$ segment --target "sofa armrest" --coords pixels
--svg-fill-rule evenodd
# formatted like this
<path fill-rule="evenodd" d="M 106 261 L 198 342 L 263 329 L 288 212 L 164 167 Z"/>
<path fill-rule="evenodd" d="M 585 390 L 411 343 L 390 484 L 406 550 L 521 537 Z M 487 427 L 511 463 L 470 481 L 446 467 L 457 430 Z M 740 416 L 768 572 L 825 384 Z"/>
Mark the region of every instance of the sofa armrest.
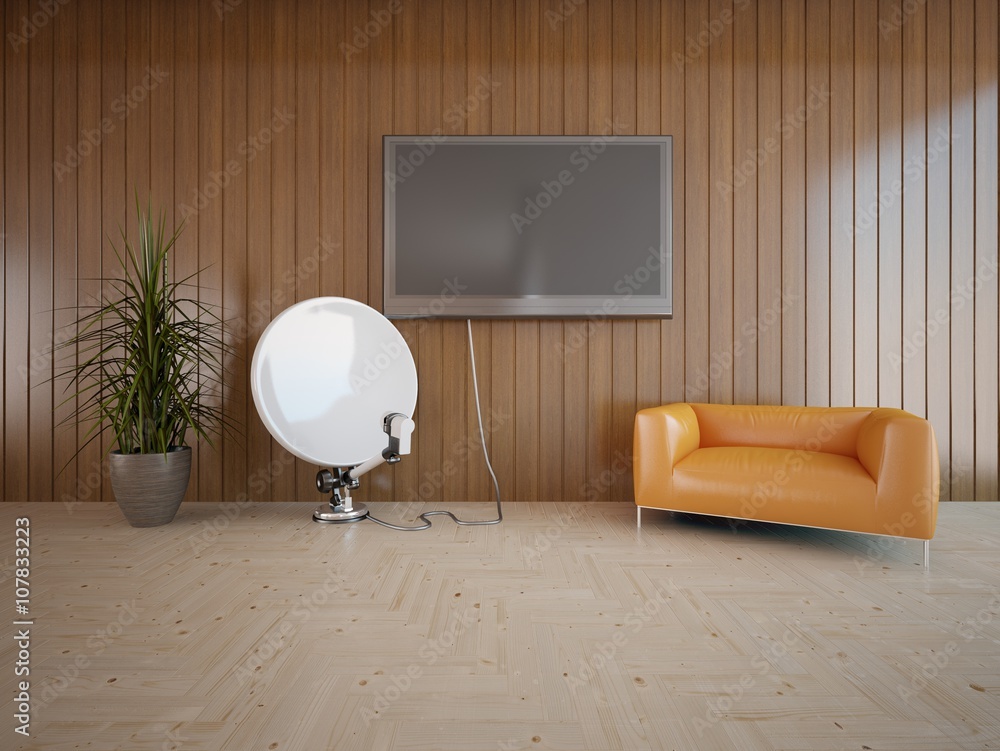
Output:
<path fill-rule="evenodd" d="M 671 488 L 670 478 L 677 463 L 700 446 L 700 429 L 694 410 L 686 403 L 676 403 L 642 410 L 637 413 L 634 426 L 634 441 L 633 445 L 634 463 L 633 469 L 636 504 L 640 505 L 661 503 L 669 495 Z"/>
<path fill-rule="evenodd" d="M 899 409 L 879 408 L 873 410 L 858 431 L 857 457 L 876 483 L 876 513 L 885 534 L 925 539 L 933 537 L 936 522 L 939 493 L 940 468 L 937 447 L 932 427 L 928 421 Z"/>

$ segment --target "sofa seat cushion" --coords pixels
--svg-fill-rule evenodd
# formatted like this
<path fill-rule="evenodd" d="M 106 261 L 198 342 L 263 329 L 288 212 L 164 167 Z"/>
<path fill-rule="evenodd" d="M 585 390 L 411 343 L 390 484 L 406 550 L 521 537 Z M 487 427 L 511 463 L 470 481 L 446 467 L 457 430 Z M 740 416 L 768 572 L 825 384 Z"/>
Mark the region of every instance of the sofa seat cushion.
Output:
<path fill-rule="evenodd" d="M 876 531 L 875 513 L 876 483 L 857 459 L 836 454 L 792 449 L 753 447 L 716 447 L 696 449 L 674 467 L 672 479 L 673 493 L 683 500 L 682 511 L 812 526 Z"/>

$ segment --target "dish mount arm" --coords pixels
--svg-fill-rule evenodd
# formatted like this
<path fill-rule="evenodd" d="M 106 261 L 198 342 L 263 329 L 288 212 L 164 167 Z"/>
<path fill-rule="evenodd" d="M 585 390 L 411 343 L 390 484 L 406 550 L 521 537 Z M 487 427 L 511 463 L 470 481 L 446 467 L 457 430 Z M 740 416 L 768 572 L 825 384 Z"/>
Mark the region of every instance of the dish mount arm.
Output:
<path fill-rule="evenodd" d="M 394 464 L 400 460 L 402 455 L 410 453 L 412 433 L 415 427 L 414 421 L 403 413 L 390 413 L 383 418 L 383 431 L 388 435 L 388 445 L 380 454 L 356 466 L 343 468 L 322 469 L 316 474 L 316 488 L 322 493 L 331 493 L 329 508 L 321 506 L 314 513 L 314 520 L 324 522 L 340 522 L 357 521 L 368 515 L 368 508 L 363 504 L 353 505 L 350 490 L 360 487 L 359 477 L 384 463 Z"/>

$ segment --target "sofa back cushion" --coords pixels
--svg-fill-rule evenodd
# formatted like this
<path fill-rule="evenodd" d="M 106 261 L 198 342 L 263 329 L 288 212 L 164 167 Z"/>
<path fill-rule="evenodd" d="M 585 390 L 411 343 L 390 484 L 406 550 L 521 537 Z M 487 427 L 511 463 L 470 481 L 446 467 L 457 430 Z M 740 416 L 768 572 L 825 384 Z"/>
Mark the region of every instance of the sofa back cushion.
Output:
<path fill-rule="evenodd" d="M 800 449 L 836 454 L 857 458 L 857 444 L 860 427 L 872 410 L 864 408 L 828 408 L 756 405 L 696 404 L 690 405 L 698 418 L 701 448 L 745 446 Z"/>

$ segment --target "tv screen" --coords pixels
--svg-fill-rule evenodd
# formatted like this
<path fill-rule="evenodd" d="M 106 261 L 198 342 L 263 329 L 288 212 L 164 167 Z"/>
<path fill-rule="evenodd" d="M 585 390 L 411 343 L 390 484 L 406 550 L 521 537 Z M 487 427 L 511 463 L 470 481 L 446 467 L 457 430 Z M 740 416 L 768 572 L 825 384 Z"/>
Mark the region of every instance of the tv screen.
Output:
<path fill-rule="evenodd" d="M 389 317 L 671 317 L 672 137 L 668 136 L 437 136 L 385 136 L 384 141 L 384 313 Z"/>

